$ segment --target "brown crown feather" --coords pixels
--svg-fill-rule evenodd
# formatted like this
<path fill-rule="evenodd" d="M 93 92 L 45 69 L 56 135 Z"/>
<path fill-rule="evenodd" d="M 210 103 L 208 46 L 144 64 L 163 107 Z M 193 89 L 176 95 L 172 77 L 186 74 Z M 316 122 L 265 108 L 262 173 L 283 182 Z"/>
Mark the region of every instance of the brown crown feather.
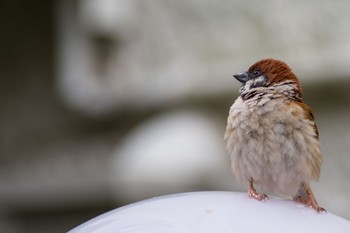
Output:
<path fill-rule="evenodd" d="M 300 94 L 301 96 L 301 87 L 300 82 L 297 77 L 292 71 L 290 67 L 285 63 L 279 60 L 278 60 L 270 58 L 268 59 L 264 59 L 259 61 L 254 64 L 249 68 L 249 72 L 252 72 L 257 69 L 261 71 L 262 74 L 266 76 L 269 80 L 271 85 L 283 82 L 284 81 L 289 80 L 293 82 L 297 85 L 297 90 Z"/>

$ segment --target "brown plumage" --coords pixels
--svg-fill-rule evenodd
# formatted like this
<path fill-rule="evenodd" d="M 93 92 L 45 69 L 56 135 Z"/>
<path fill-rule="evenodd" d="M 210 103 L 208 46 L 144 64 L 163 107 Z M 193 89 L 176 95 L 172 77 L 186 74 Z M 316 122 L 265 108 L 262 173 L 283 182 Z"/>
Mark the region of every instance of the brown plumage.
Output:
<path fill-rule="evenodd" d="M 225 135 L 227 146 L 231 159 L 232 170 L 238 181 L 247 185 L 249 196 L 259 200 L 267 199 L 267 195 L 258 193 L 258 191 L 265 193 L 291 197 L 295 200 L 310 206 L 318 211 L 325 211 L 318 205 L 310 188 L 310 181 L 319 179 L 321 166 L 323 159 L 321 154 L 318 136 L 318 132 L 311 109 L 303 100 L 300 82 L 286 63 L 273 59 L 265 59 L 255 63 L 245 72 L 233 76 L 243 84 L 240 90 L 240 95 L 230 108 Z"/>

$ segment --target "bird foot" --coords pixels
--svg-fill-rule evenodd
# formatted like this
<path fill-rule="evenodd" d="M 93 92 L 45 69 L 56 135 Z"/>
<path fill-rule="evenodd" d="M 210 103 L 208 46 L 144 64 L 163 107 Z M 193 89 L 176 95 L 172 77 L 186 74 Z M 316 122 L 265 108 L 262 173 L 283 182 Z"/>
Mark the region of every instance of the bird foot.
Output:
<path fill-rule="evenodd" d="M 260 194 L 256 192 L 255 188 L 251 186 L 248 190 L 248 196 L 257 200 L 262 201 L 262 200 L 265 201 L 269 198 L 268 197 L 266 194 Z"/>
<path fill-rule="evenodd" d="M 307 206 L 311 207 L 317 211 L 318 213 L 323 212 L 328 212 L 325 209 L 319 206 L 313 195 L 307 195 L 307 198 L 303 197 L 299 195 L 300 196 L 295 197 L 294 200 Z"/>

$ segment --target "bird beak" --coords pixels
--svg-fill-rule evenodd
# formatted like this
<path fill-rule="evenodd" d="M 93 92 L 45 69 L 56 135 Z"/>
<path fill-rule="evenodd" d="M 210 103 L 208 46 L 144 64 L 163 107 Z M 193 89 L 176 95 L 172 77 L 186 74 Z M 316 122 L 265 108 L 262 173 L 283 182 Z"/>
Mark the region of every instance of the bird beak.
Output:
<path fill-rule="evenodd" d="M 234 74 L 233 77 L 235 78 L 239 81 L 244 84 L 247 80 L 248 81 L 249 78 L 247 72 L 240 72 L 242 73 Z"/>

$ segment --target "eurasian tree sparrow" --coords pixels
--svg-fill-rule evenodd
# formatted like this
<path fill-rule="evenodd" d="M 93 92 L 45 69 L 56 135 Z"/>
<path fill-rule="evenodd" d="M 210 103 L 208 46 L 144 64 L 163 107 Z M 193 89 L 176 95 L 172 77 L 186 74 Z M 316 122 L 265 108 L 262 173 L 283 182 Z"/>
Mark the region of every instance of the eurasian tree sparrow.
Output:
<path fill-rule="evenodd" d="M 321 166 L 323 159 L 321 153 L 318 132 L 311 109 L 303 100 L 300 83 L 298 79 L 286 63 L 273 59 L 263 59 L 252 65 L 247 72 L 232 75 L 243 84 L 240 90 L 240 95 L 230 108 L 225 135 L 228 150 L 231 160 L 231 166 L 234 174 L 238 181 L 248 186 L 248 195 L 258 200 L 264 200 L 269 197 L 264 193 L 291 197 L 295 200 L 313 208 L 318 212 L 325 210 L 318 205 L 310 187 L 310 181 L 319 179 Z M 256 191 L 255 186 L 259 192 Z"/>

